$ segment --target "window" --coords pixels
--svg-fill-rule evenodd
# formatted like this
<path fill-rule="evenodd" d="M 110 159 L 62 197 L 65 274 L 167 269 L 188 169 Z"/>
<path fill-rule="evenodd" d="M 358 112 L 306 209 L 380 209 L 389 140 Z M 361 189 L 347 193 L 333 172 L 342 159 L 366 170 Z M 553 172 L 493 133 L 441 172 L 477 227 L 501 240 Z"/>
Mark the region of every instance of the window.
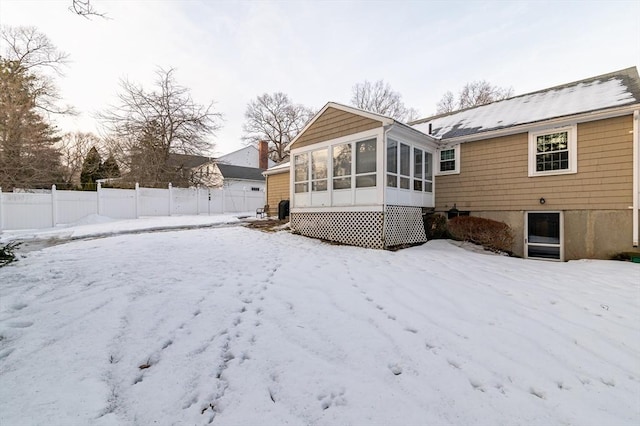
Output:
<path fill-rule="evenodd" d="M 438 151 L 438 165 L 436 170 L 437 174 L 442 175 L 451 174 L 455 174 L 459 173 L 460 151 L 460 145 L 457 145 L 452 148 L 443 149 Z"/>
<path fill-rule="evenodd" d="M 295 193 L 309 192 L 309 164 L 308 153 L 303 154 L 297 155 L 294 158 L 294 183 Z"/>
<path fill-rule="evenodd" d="M 433 156 L 431 153 L 425 152 L 425 162 L 424 185 L 424 192 L 433 192 Z"/>
<path fill-rule="evenodd" d="M 386 185 L 389 187 L 397 187 L 397 182 L 398 178 L 397 174 L 398 148 L 398 143 L 394 140 L 388 138 L 387 145 L 387 181 Z"/>
<path fill-rule="evenodd" d="M 352 149 L 351 144 L 345 144 L 341 145 L 333 146 L 333 190 L 347 189 L 351 189 Z"/>
<path fill-rule="evenodd" d="M 577 173 L 577 154 L 576 131 L 575 126 L 537 132 L 531 132 L 529 135 L 529 176 L 573 173 Z"/>
<path fill-rule="evenodd" d="M 422 192 L 423 188 L 423 168 L 424 170 L 423 157 L 424 153 L 421 149 L 414 148 L 414 171 L 413 190 Z"/>
<path fill-rule="evenodd" d="M 400 188 L 405 189 L 410 189 L 410 178 L 411 174 L 410 161 L 410 147 L 404 144 L 400 144 Z"/>
<path fill-rule="evenodd" d="M 356 143 L 356 157 L 355 161 L 356 169 L 356 188 L 372 187 L 376 187 L 376 138 Z"/>
<path fill-rule="evenodd" d="M 311 165 L 312 191 L 327 191 L 327 164 L 328 150 L 326 149 L 311 152 Z"/>

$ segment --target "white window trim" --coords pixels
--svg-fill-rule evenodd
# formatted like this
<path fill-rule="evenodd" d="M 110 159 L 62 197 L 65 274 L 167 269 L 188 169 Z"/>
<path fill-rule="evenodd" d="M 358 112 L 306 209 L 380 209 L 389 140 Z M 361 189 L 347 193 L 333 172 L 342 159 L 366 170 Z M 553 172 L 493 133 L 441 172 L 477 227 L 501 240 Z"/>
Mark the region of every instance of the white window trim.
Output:
<path fill-rule="evenodd" d="M 577 125 L 573 125 L 556 128 L 550 128 L 529 132 L 529 136 L 528 175 L 530 177 L 555 175 L 572 174 L 577 173 Z M 536 171 L 536 158 L 537 150 L 536 137 L 553 133 L 559 133 L 565 131 L 568 133 L 569 168 L 564 170 Z"/>
<path fill-rule="evenodd" d="M 435 176 L 445 175 L 460 174 L 460 144 L 450 147 L 438 149 L 436 152 L 436 157 L 434 160 L 434 164 L 435 168 L 434 173 Z M 455 166 L 454 170 L 444 171 L 440 171 L 441 155 L 441 151 L 445 151 L 454 149 L 454 154 Z"/>

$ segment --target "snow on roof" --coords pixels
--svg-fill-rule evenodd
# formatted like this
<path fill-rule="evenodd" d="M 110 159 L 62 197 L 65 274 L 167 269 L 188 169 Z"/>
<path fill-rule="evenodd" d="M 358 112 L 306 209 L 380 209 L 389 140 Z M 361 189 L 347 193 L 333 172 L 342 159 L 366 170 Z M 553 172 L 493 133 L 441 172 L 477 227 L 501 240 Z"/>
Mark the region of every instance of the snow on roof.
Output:
<path fill-rule="evenodd" d="M 544 120 L 628 105 L 640 102 L 640 81 L 636 67 L 626 69 L 567 84 L 469 109 L 428 118 L 412 123 L 413 127 L 425 133 L 429 134 L 429 123 L 432 127 L 431 135 L 436 138 L 446 139 L 506 128 L 518 125 L 538 122 Z"/>

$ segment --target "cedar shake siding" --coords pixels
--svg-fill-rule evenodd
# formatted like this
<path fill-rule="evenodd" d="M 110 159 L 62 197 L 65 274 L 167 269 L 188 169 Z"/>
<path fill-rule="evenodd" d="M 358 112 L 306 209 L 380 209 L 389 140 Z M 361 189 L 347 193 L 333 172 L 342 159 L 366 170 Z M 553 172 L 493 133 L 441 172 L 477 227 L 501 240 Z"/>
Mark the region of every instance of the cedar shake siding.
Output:
<path fill-rule="evenodd" d="M 266 197 L 269 208 L 269 216 L 277 216 L 278 212 L 278 205 L 280 201 L 289 199 L 290 195 L 290 174 L 288 170 L 287 172 L 275 174 L 271 174 L 266 177 L 267 181 L 266 187 L 267 191 Z"/>
<path fill-rule="evenodd" d="M 382 122 L 333 108 L 329 107 L 300 137 L 291 148 L 292 149 L 308 146 L 316 143 L 333 139 L 380 127 L 382 126 Z"/>
<path fill-rule="evenodd" d="M 632 115 L 578 124 L 577 129 L 577 173 L 564 175 L 528 177 L 528 133 L 514 135 L 460 144 L 460 174 L 436 176 L 436 210 L 441 211 L 449 210 L 455 204 L 459 210 L 482 211 L 561 210 L 628 210 L 632 203 L 632 187 L 633 167 L 632 158 L 633 128 Z M 543 207 L 538 202 L 542 196 L 547 201 Z"/>

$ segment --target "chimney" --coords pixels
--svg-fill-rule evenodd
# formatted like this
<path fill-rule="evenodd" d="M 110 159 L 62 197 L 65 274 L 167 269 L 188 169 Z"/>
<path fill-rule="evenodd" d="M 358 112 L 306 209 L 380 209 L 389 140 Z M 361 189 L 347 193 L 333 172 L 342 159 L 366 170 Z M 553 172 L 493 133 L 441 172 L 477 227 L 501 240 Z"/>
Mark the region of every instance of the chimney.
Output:
<path fill-rule="evenodd" d="M 258 142 L 259 156 L 259 168 L 264 170 L 268 169 L 268 142 L 263 140 L 262 140 Z"/>

